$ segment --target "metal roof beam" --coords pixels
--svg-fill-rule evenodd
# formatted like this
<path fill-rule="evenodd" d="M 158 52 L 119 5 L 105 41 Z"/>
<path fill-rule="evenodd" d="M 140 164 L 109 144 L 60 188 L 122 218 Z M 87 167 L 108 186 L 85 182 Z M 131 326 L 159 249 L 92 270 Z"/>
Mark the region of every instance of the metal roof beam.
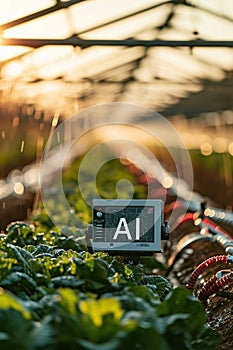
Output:
<path fill-rule="evenodd" d="M 138 46 L 147 47 L 187 47 L 191 48 L 196 47 L 233 47 L 233 41 L 227 40 L 204 40 L 200 39 L 190 40 L 158 40 L 160 39 L 152 40 L 144 40 L 130 39 L 124 40 L 86 39 L 82 39 L 76 36 L 72 36 L 72 37 L 64 39 L 34 39 L 12 38 L 1 38 L 1 45 L 18 46 L 25 46 L 35 48 L 37 48 L 48 45 L 62 45 L 64 46 L 69 45 L 75 47 L 87 48 L 94 46 L 113 46 L 134 47 Z"/>
<path fill-rule="evenodd" d="M 30 21 L 49 14 L 59 10 L 67 8 L 75 4 L 80 3 L 87 0 L 70 0 L 65 2 L 63 1 L 57 0 L 56 4 L 55 5 L 36 12 L 28 15 L 9 22 L 0 25 L 0 31 L 4 31 L 5 30 L 21 24 L 23 24 Z"/>

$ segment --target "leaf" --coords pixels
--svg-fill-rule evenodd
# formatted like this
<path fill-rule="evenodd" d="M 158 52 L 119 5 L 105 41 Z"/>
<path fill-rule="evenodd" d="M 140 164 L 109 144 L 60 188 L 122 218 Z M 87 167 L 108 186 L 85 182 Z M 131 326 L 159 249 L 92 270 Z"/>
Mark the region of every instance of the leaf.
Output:
<path fill-rule="evenodd" d="M 102 259 L 98 258 L 90 258 L 85 260 L 85 264 L 89 269 L 91 273 L 92 271 L 93 279 L 96 281 L 104 282 L 107 281 L 109 267 L 107 263 L 107 262 Z"/>
<path fill-rule="evenodd" d="M 10 308 L 11 309 L 0 309 L 0 329 L 2 333 L 6 333 L 8 335 L 8 339 L 0 339 L 0 348 L 3 350 L 24 350 L 29 349 L 30 340 L 28 336 L 32 326 L 31 320 L 25 319 L 22 314 L 18 311 Z"/>
<path fill-rule="evenodd" d="M 0 332 L 0 342 L 3 340 L 8 340 L 10 338 L 8 334 L 5 332 Z"/>
<path fill-rule="evenodd" d="M 156 291 L 160 298 L 161 299 L 163 299 L 168 292 L 172 290 L 172 288 L 168 280 L 167 280 L 163 277 L 159 275 L 146 275 L 141 279 L 140 283 L 149 287 L 155 287 Z"/>
<path fill-rule="evenodd" d="M 36 249 L 33 251 L 32 255 L 36 257 L 41 254 L 46 253 L 51 253 L 53 249 L 54 248 L 50 246 L 45 244 L 41 244 L 39 245 L 38 245 Z"/>
<path fill-rule="evenodd" d="M 127 265 L 115 259 L 113 259 L 110 266 L 118 273 L 122 275 L 124 278 L 128 279 L 132 277 L 133 273 L 132 268 L 131 270 L 132 264 L 130 267 Z"/>
<path fill-rule="evenodd" d="M 196 298 L 192 296 L 191 292 L 184 287 L 177 287 L 172 293 L 171 292 L 159 306 L 158 304 L 158 316 L 167 316 L 175 314 L 188 314 L 188 319 L 185 324 L 188 331 L 194 334 L 200 331 L 204 325 L 206 321 L 207 317 L 203 306 Z"/>
<path fill-rule="evenodd" d="M 4 289 L 0 288 L 0 308 L 3 309 L 13 309 L 18 311 L 22 314 L 25 319 L 30 319 L 31 317 L 30 313 L 19 303 L 18 299 L 8 292 L 3 290 Z"/>
<path fill-rule="evenodd" d="M 116 338 L 114 338 L 107 342 L 98 344 L 88 341 L 89 340 L 79 339 L 77 342 L 84 348 L 82 349 L 91 350 L 115 350 L 120 349 L 119 345 L 121 344 L 120 339 L 115 337 Z"/>
<path fill-rule="evenodd" d="M 17 221 L 9 224 L 6 229 L 7 233 L 7 236 L 6 241 L 12 243 L 16 244 L 18 246 L 22 247 L 26 245 L 27 244 L 31 244 L 33 240 L 33 237 L 35 229 L 34 225 L 28 223 L 23 221 Z"/>
<path fill-rule="evenodd" d="M 134 264 L 130 265 L 130 269 L 131 269 L 133 273 L 132 272 L 131 279 L 132 279 L 136 282 L 139 282 L 142 278 L 143 270 L 143 266 L 142 264 L 132 265 Z"/>
<path fill-rule="evenodd" d="M 79 305 L 80 309 L 84 314 L 88 315 L 96 326 L 99 327 L 103 324 L 103 316 L 111 313 L 115 321 L 119 321 L 121 318 L 123 314 L 123 310 L 121 308 L 120 302 L 114 298 L 102 298 L 102 299 L 95 301 L 97 300 L 85 300 L 81 301 Z"/>
<path fill-rule="evenodd" d="M 43 347 L 56 343 L 55 342 L 52 326 L 49 324 L 50 320 L 46 318 L 40 322 L 35 322 L 34 327 L 29 334 L 29 339 L 31 344 L 31 348 L 32 350 Z"/>
<path fill-rule="evenodd" d="M 137 349 L 146 350 L 150 350 L 154 349 L 159 350 L 175 350 L 171 348 L 170 348 L 167 342 L 167 339 L 154 328 L 152 324 L 145 326 L 147 327 L 142 327 L 142 325 L 138 324 L 138 325 L 133 331 L 126 334 L 125 335 L 121 345 L 120 345 L 119 349 L 122 350 Z"/>
<path fill-rule="evenodd" d="M 129 290 L 133 292 L 135 296 L 141 298 L 154 306 L 155 304 L 157 305 L 159 301 L 159 296 L 156 290 L 154 291 L 146 286 L 140 285 L 136 285 L 138 286 L 133 286 L 129 287 Z"/>
<path fill-rule="evenodd" d="M 67 311 L 73 315 L 75 315 L 77 312 L 77 306 L 78 298 L 74 291 L 72 289 L 64 288 L 59 288 L 58 291 L 61 297 L 60 303 L 63 308 Z"/>
<path fill-rule="evenodd" d="M 166 271 L 167 269 L 166 265 L 159 261 L 153 256 L 149 257 L 150 256 L 144 256 L 140 258 L 140 262 L 143 264 L 144 268 L 147 272 L 148 273 L 152 273 L 154 269 L 158 269 L 162 271 Z"/>
<path fill-rule="evenodd" d="M 0 252 L 0 280 L 4 279 L 9 273 L 12 267 L 18 264 L 17 260 L 13 258 L 6 257 L 4 252 Z"/>
<path fill-rule="evenodd" d="M 37 285 L 33 278 L 26 274 L 21 272 L 13 272 L 7 276 L 1 283 L 1 286 L 10 290 L 15 293 L 20 293 L 18 292 L 24 291 L 29 294 L 30 294 L 36 291 L 37 287 Z"/>
<path fill-rule="evenodd" d="M 73 276 L 59 276 L 51 279 L 51 281 L 54 285 L 55 288 L 62 287 L 75 288 L 75 289 L 79 287 L 84 284 L 84 281 Z"/>
<path fill-rule="evenodd" d="M 192 350 L 211 350 L 216 349 L 217 345 L 220 343 L 221 339 L 220 335 L 214 330 L 209 327 L 207 327 L 205 326 L 196 339 L 191 342 Z"/>
<path fill-rule="evenodd" d="M 131 293 L 124 290 L 124 292 L 122 295 L 115 297 L 120 301 L 122 308 L 126 311 L 131 311 L 129 310 L 136 311 L 145 312 L 151 309 L 151 305 L 142 298 L 140 297 L 135 296 L 131 291 Z"/>
<path fill-rule="evenodd" d="M 24 271 L 24 272 L 29 273 L 30 271 L 30 267 L 28 263 L 22 255 L 20 251 L 21 248 L 13 245 L 14 244 L 11 244 L 7 243 L 2 249 L 7 253 L 9 257 L 16 259 L 21 266 L 23 267 Z"/>
<path fill-rule="evenodd" d="M 18 250 L 23 258 L 27 261 L 32 258 L 33 258 L 33 256 L 29 251 L 24 248 L 20 247 L 17 247 Z"/>

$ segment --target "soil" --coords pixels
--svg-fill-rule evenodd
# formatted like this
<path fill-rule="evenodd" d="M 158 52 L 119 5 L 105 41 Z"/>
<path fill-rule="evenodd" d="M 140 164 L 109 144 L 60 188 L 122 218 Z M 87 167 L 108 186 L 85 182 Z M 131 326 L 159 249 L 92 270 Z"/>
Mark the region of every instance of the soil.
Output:
<path fill-rule="evenodd" d="M 209 241 L 197 241 L 187 246 L 176 258 L 173 263 L 171 258 L 176 256 L 177 248 L 180 239 L 191 233 L 200 231 L 191 222 L 187 222 L 170 233 L 170 238 L 165 248 L 165 256 L 166 260 L 170 266 L 166 277 L 169 279 L 173 286 L 185 285 L 194 269 L 202 262 L 210 257 L 217 255 L 225 255 L 225 251 L 219 244 Z M 214 329 L 218 331 L 221 336 L 221 342 L 218 347 L 218 350 L 230 350 L 233 346 L 233 300 L 221 297 L 215 294 L 213 294 L 204 305 L 208 315 L 208 324 Z M 193 292 L 197 296 L 204 283 L 213 275 L 223 269 L 228 269 L 232 266 L 225 263 L 217 263 L 208 267 L 198 278 Z M 223 290 L 233 293 L 233 284 L 232 283 Z M 233 228 L 228 228 L 230 232 Z"/>

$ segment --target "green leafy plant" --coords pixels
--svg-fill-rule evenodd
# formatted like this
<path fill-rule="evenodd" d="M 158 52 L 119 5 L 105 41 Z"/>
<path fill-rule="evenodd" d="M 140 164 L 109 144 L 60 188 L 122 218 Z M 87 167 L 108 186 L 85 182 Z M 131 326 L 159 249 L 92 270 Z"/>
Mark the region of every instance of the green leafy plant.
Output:
<path fill-rule="evenodd" d="M 155 347 L 162 350 L 187 349 L 216 349 L 219 341 L 218 335 L 206 325 L 206 315 L 203 306 L 183 287 L 173 289 L 170 283 L 162 276 L 153 274 L 153 269 L 165 270 L 166 266 L 152 258 L 142 258 L 140 264 L 134 265 L 119 258 L 103 253 L 90 254 L 87 250 L 84 227 L 73 227 L 66 218 L 62 229 L 58 230 L 52 223 L 43 209 L 31 222 L 16 222 L 9 225 L 5 233 L 0 236 L 0 349 L 37 350 L 81 350 L 125 350 L 137 348 L 147 350 Z M 78 214 L 90 217 L 90 209 L 85 207 L 80 201 L 80 192 L 74 184 L 75 166 L 64 175 L 65 189 L 72 206 Z M 131 177 L 125 168 L 114 160 L 107 165 L 117 178 L 121 178 L 125 174 Z M 98 185 L 103 193 L 109 195 L 114 186 L 101 175 Z M 136 187 L 135 197 L 146 196 L 146 189 Z"/>

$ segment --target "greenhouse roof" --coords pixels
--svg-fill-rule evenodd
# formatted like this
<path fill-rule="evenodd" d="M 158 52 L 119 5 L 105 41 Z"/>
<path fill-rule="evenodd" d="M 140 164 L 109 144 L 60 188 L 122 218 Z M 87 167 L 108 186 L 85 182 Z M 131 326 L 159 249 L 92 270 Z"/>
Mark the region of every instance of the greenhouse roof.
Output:
<path fill-rule="evenodd" d="M 13 100 L 37 105 L 44 109 L 55 109 L 70 114 L 83 108 L 97 104 L 109 102 L 127 102 L 140 104 L 161 112 L 167 116 L 182 114 L 189 117 L 209 112 L 228 110 L 232 108 L 233 58 L 233 5 L 232 1 L 176 0 L 172 1 L 144 0 L 66 0 L 46 0 L 34 2 L 27 0 L 18 1 L 10 0 L 0 3 L 1 43 L 0 60 L 1 68 L 0 85 L 2 101 Z"/>

